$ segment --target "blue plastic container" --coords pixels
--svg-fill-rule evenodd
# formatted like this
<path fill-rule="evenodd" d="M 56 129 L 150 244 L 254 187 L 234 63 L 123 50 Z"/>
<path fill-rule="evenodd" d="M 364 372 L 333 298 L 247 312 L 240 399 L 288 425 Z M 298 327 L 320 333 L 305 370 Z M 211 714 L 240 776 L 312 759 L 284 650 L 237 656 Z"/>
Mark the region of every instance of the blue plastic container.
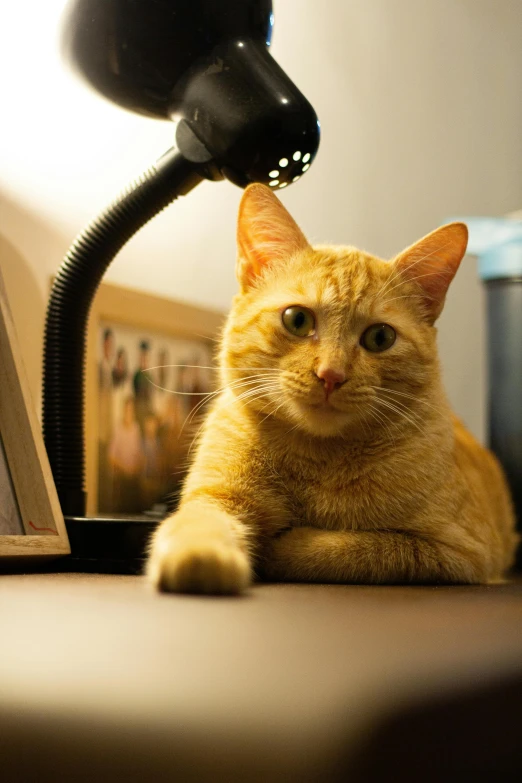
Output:
<path fill-rule="evenodd" d="M 468 252 L 479 257 L 479 273 L 486 286 L 487 310 L 489 396 L 488 400 L 489 445 L 503 465 L 511 487 L 518 519 L 519 532 L 522 530 L 522 221 L 507 219 L 481 218 L 463 218 L 469 227 L 470 235 Z M 517 566 L 522 568 L 522 546 L 519 550 Z"/>

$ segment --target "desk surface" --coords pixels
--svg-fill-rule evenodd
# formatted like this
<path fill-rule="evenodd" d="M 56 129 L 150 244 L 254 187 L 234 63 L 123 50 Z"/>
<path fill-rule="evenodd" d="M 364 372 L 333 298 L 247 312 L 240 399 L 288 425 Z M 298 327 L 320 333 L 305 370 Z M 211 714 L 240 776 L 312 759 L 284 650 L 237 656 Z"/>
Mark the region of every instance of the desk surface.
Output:
<path fill-rule="evenodd" d="M 522 583 L 477 587 L 385 587 L 293 585 L 259 585 L 243 598 L 208 598 L 154 594 L 140 577 L 68 574 L 0 575 L 0 756 L 9 781 L 155 781 L 280 781 L 381 780 L 382 764 L 389 780 L 414 781 L 434 779 L 489 780 L 484 771 L 504 769 L 503 782 L 521 760 L 522 712 Z"/>

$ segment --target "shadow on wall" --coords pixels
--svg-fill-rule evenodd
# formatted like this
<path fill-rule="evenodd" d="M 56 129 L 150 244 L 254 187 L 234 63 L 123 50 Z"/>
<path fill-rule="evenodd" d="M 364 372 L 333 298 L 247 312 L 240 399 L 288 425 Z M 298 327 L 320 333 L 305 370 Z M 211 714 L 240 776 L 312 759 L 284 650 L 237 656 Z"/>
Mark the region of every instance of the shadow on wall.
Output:
<path fill-rule="evenodd" d="M 68 246 L 68 241 L 40 218 L 24 208 L 4 193 L 0 192 L 0 268 L 5 284 L 22 357 L 28 377 L 30 389 L 38 414 L 40 411 L 44 322 L 51 276 L 56 270 Z"/>

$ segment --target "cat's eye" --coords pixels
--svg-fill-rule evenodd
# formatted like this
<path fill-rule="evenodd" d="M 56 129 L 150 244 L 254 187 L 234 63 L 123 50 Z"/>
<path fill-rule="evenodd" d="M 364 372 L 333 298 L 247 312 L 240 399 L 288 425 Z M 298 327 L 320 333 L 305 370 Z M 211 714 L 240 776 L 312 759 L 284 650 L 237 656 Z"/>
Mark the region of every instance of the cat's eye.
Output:
<path fill-rule="evenodd" d="M 361 345 L 370 352 L 379 353 L 384 351 L 392 347 L 396 340 L 396 332 L 392 327 L 386 324 L 374 324 L 365 330 L 361 338 Z"/>
<path fill-rule="evenodd" d="M 296 336 L 303 337 L 311 336 L 315 330 L 315 317 L 312 311 L 306 308 L 298 306 L 292 306 L 285 309 L 282 315 L 282 321 L 287 331 Z"/>

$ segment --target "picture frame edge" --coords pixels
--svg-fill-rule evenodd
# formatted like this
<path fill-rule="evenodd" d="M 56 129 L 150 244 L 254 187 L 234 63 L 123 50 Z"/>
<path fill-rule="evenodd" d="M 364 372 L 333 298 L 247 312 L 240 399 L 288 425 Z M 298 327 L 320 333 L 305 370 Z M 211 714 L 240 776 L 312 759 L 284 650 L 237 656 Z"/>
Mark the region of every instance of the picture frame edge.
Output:
<path fill-rule="evenodd" d="M 0 270 L 0 365 L 4 370 L 5 376 L 3 394 L 0 403 L 0 430 L 10 476 L 24 532 L 20 534 L 0 534 L 0 560 L 42 557 L 59 557 L 71 553 L 68 537 L 42 435 L 30 389 L 2 275 Z M 39 520 L 39 513 L 44 513 L 46 533 L 37 534 L 33 519 Z M 29 438 L 20 438 L 20 430 L 25 432 Z"/>

